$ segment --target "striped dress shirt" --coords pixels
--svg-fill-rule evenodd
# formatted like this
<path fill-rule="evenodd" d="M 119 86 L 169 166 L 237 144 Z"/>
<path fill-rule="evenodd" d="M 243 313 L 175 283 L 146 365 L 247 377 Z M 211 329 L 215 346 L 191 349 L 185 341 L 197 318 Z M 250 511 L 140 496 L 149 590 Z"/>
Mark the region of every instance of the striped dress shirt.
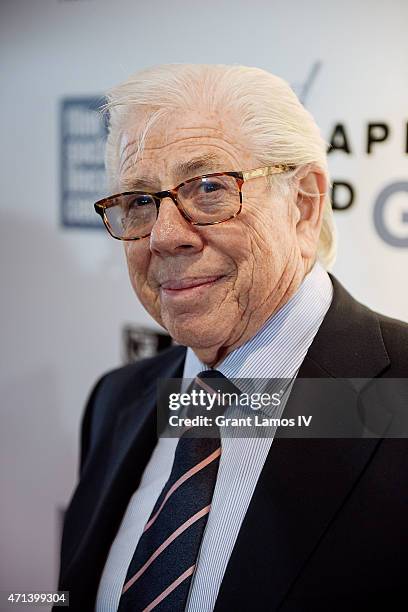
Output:
<path fill-rule="evenodd" d="M 222 451 L 212 503 L 192 581 L 186 612 L 211 612 L 214 608 L 221 583 L 242 523 L 273 440 L 273 431 L 269 437 L 221 437 Z M 331 303 L 332 297 L 332 286 L 329 276 L 320 264 L 316 263 L 292 298 L 268 320 L 253 338 L 229 354 L 217 369 L 228 378 L 291 378 L 295 377 Z M 139 486 L 131 498 L 116 537 L 112 544 L 101 579 L 97 595 L 96 612 L 116 612 L 128 567 L 139 539 L 156 501 L 170 474 L 178 438 L 160 438 L 145 469 Z M 182 378 L 191 379 L 208 367 L 200 361 L 192 350 L 188 349 Z"/>

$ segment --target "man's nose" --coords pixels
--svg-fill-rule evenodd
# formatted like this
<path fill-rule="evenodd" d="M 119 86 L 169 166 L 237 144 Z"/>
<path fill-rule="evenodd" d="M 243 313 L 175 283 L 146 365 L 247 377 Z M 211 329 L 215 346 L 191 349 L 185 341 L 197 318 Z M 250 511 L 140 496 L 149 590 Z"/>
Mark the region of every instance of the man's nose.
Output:
<path fill-rule="evenodd" d="M 159 210 L 159 213 L 150 235 L 150 250 L 159 254 L 173 254 L 190 251 L 192 252 L 201 250 L 203 246 L 202 238 L 198 230 L 184 218 L 171 198 L 167 197 L 162 200 Z"/>

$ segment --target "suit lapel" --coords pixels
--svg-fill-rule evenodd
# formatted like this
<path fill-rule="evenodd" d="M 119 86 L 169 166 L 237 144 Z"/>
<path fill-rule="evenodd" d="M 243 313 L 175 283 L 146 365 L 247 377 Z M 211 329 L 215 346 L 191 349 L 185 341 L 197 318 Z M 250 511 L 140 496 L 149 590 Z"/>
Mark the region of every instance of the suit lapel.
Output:
<path fill-rule="evenodd" d="M 157 442 L 156 417 L 157 377 L 146 377 L 141 396 L 123 408 L 113 433 L 110 449 L 99 448 L 93 462 L 96 468 L 99 462 L 107 463 L 108 468 L 100 488 L 96 503 L 90 520 L 81 539 L 80 544 L 73 555 L 61 580 L 62 584 L 76 584 L 83 585 L 82 591 L 89 593 L 89 597 L 95 596 L 99 580 L 111 545 L 131 496 L 137 488 L 146 465 Z M 177 356 L 162 367 L 159 376 L 165 378 L 182 378 L 185 351 L 181 347 Z M 94 474 L 90 473 L 80 482 L 80 486 L 76 494 L 76 502 L 80 507 L 83 502 L 82 495 L 86 496 L 88 488 L 95 479 Z M 108 461 L 103 455 L 109 453 Z M 87 603 L 82 594 L 82 602 Z"/>
<path fill-rule="evenodd" d="M 226 570 L 215 607 L 216 612 L 257 609 L 267 602 L 268 610 L 275 610 L 283 601 L 349 495 L 379 444 L 377 439 L 301 438 L 275 437 L 255 490 Z M 332 278 L 334 289 L 333 301 L 300 369 L 298 378 L 353 377 L 375 377 L 389 365 L 376 315 L 353 300 L 336 280 Z M 296 383 L 283 416 L 309 413 L 309 406 L 305 411 L 303 398 L 296 390 Z M 315 396 L 317 411 L 323 408 L 325 398 Z"/>

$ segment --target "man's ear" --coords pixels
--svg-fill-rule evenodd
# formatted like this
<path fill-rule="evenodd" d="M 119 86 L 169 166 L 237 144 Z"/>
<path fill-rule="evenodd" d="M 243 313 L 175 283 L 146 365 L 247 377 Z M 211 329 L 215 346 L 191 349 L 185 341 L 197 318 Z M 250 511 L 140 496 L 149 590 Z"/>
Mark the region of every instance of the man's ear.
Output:
<path fill-rule="evenodd" d="M 300 171 L 298 176 L 298 180 L 296 200 L 296 204 L 298 211 L 298 218 L 296 226 L 296 231 L 298 239 L 298 243 L 303 257 L 309 259 L 315 256 L 322 223 L 326 193 L 328 188 L 327 180 L 322 170 L 314 166 L 307 166 Z"/>

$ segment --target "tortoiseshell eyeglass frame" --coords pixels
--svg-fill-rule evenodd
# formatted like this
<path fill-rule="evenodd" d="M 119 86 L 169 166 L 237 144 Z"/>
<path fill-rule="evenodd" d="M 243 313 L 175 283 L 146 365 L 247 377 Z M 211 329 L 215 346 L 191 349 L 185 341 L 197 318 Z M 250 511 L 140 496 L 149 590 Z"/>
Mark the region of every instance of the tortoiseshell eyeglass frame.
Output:
<path fill-rule="evenodd" d="M 111 236 L 116 239 L 126 241 L 139 240 L 149 236 L 151 232 L 137 237 L 120 237 L 115 235 L 110 225 L 105 212 L 109 208 L 116 205 L 115 199 L 121 196 L 138 195 L 145 194 L 150 196 L 154 199 L 156 206 L 156 220 L 158 215 L 161 202 L 164 198 L 170 197 L 183 217 L 192 225 L 201 226 L 213 225 L 225 222 L 234 218 L 241 212 L 243 200 L 242 195 L 242 189 L 243 183 L 251 179 L 270 176 L 294 170 L 297 166 L 282 163 L 246 171 L 236 171 L 211 173 L 191 178 L 168 190 L 152 193 L 145 191 L 132 191 L 115 194 L 95 202 L 94 207 L 97 214 L 100 215 L 106 228 Z M 178 201 L 177 196 L 178 190 L 185 185 L 199 179 L 208 178 L 218 176 L 230 176 L 234 178 L 237 184 L 239 193 L 239 208 L 235 213 L 224 219 L 216 221 L 206 222 L 194 222 Z"/>

